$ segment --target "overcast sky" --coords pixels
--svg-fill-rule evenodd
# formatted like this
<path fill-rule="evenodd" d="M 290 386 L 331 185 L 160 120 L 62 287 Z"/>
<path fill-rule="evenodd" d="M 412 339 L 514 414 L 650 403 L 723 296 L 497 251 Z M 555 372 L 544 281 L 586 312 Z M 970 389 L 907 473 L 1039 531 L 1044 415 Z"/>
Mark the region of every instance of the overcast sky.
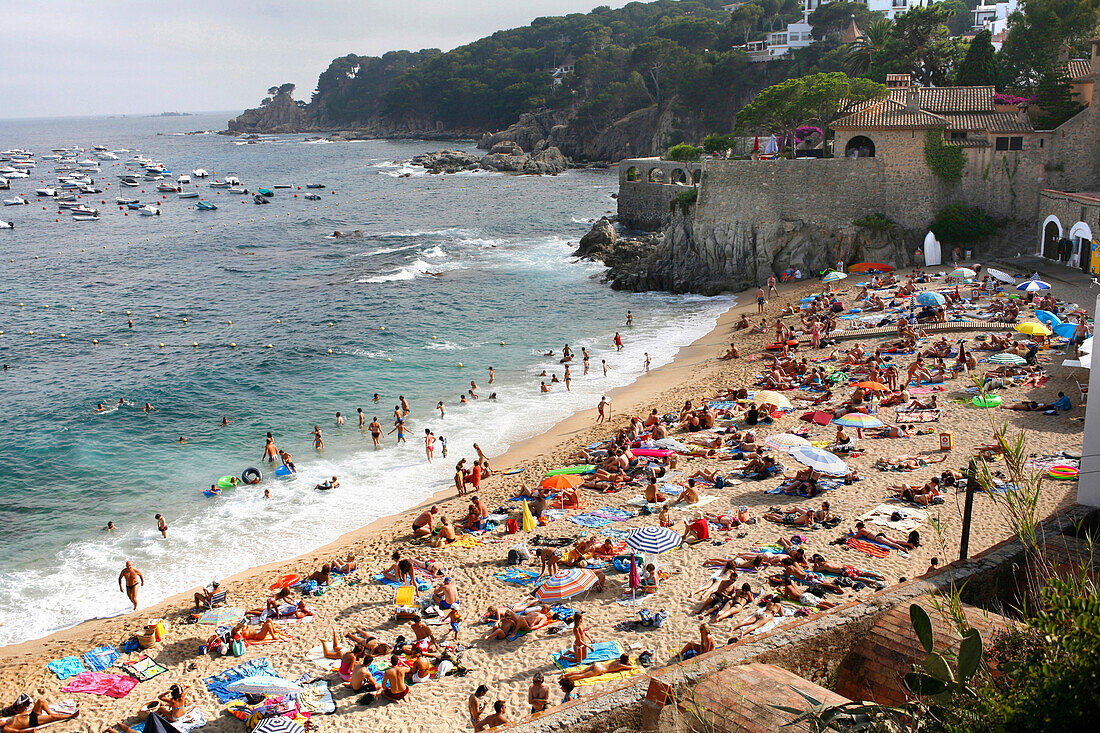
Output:
<path fill-rule="evenodd" d="M 176 111 L 229 111 L 257 105 L 268 87 L 290 81 L 297 85 L 296 97 L 308 99 L 319 74 L 333 58 L 350 53 L 377 55 L 392 49 L 453 48 L 498 30 L 524 25 L 536 17 L 588 11 L 599 5 L 624 6 L 627 0 L 286 0 L 31 0 L 24 2 L 3 2 L 0 38 L 0 119 L 8 118 Z"/>

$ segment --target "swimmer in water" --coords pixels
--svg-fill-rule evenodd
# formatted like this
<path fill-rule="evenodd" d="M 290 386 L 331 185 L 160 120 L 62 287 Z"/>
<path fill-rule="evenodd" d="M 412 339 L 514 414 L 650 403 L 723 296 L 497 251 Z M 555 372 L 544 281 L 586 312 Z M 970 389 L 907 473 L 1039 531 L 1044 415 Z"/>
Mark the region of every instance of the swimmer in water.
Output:
<path fill-rule="evenodd" d="M 264 497 L 265 499 L 269 499 L 271 498 L 270 491 L 269 489 L 265 489 L 264 493 Z"/>
<path fill-rule="evenodd" d="M 540 391 L 543 393 L 547 393 L 551 391 L 551 386 L 544 381 L 541 382 Z"/>
<path fill-rule="evenodd" d="M 178 440 L 178 443 L 182 444 L 187 442 L 187 440 L 184 436 L 180 436 Z"/>
<path fill-rule="evenodd" d="M 399 401 L 401 405 L 402 413 L 402 417 L 407 416 L 411 414 L 411 410 L 407 401 L 403 394 L 399 396 Z"/>
<path fill-rule="evenodd" d="M 159 411 L 148 402 L 146 402 L 142 410 L 146 413 Z"/>
<path fill-rule="evenodd" d="M 377 417 L 374 417 L 368 428 L 371 434 L 374 445 L 376 449 L 380 447 L 380 440 L 382 428 Z"/>
<path fill-rule="evenodd" d="M 116 527 L 113 521 L 108 521 L 105 530 L 106 531 L 110 532 L 115 531 Z"/>
<path fill-rule="evenodd" d="M 223 417 L 221 424 L 222 426 L 226 426 L 230 423 L 228 417 Z"/>
<path fill-rule="evenodd" d="M 375 393 L 372 401 L 376 403 L 380 401 L 380 397 L 379 393 Z"/>
<path fill-rule="evenodd" d="M 323 450 L 324 446 L 322 435 L 321 431 L 318 425 L 315 425 L 313 430 L 311 434 L 314 438 L 313 444 L 315 450 Z"/>
<path fill-rule="evenodd" d="M 440 435 L 437 439 L 439 444 L 441 448 L 442 457 L 445 458 L 447 457 L 447 441 L 444 436 Z"/>
<path fill-rule="evenodd" d="M 345 420 L 339 410 L 336 414 L 336 425 L 341 426 L 345 424 Z"/>
<path fill-rule="evenodd" d="M 606 377 L 609 370 L 606 360 L 601 360 L 604 377 Z"/>
<path fill-rule="evenodd" d="M 494 369 L 491 365 L 488 369 L 488 383 L 493 385 L 495 378 L 495 373 Z"/>
<path fill-rule="evenodd" d="M 365 427 L 365 415 L 363 412 L 362 408 L 357 408 L 358 419 L 359 421 L 359 426 L 361 430 Z"/>
<path fill-rule="evenodd" d="M 119 401 L 118 402 L 118 406 L 123 406 L 127 403 L 125 397 L 120 397 Z"/>
<path fill-rule="evenodd" d="M 584 368 L 583 374 L 586 375 L 589 373 L 590 356 L 585 347 L 582 347 L 583 366 Z"/>
<path fill-rule="evenodd" d="M 465 395 L 463 394 L 464 395 L 460 395 L 460 404 L 464 404 L 462 405 L 468 404 L 468 402 Z"/>
<path fill-rule="evenodd" d="M 478 399 L 477 391 L 478 387 L 475 381 L 471 380 L 470 384 L 471 386 L 468 393 L 472 399 Z"/>
<path fill-rule="evenodd" d="M 497 398 L 497 394 L 498 393 L 494 392 L 489 395 L 487 399 L 490 401 L 495 401 Z"/>
<path fill-rule="evenodd" d="M 645 372 L 649 373 L 650 369 L 651 359 L 648 352 L 644 352 L 645 359 L 644 364 Z"/>
<path fill-rule="evenodd" d="M 632 312 L 628 309 L 626 320 L 626 325 L 628 326 L 632 326 L 633 321 L 633 317 Z"/>
<path fill-rule="evenodd" d="M 406 443 L 405 432 L 405 427 L 403 422 L 398 422 L 394 429 L 387 434 L 392 434 L 397 431 L 397 437 L 396 442 L 399 444 Z"/>
<path fill-rule="evenodd" d="M 102 412 L 106 411 L 106 408 L 103 402 L 99 403 L 95 409 L 95 412 Z"/>
<path fill-rule="evenodd" d="M 267 438 L 261 462 L 266 461 L 269 463 L 275 463 L 280 454 L 273 439 L 270 435 Z"/>
<path fill-rule="evenodd" d="M 283 451 L 279 451 L 279 456 L 284 466 L 286 466 L 291 472 L 296 473 L 296 467 L 293 462 L 292 457 L 288 452 Z"/>
<path fill-rule="evenodd" d="M 158 513 L 154 516 L 157 521 L 157 528 L 161 533 L 163 538 L 167 538 L 168 525 L 166 521 L 161 514 Z"/>
<path fill-rule="evenodd" d="M 445 419 L 445 407 L 443 401 L 439 401 L 437 404 L 437 410 L 439 411 L 441 419 Z"/>
<path fill-rule="evenodd" d="M 567 391 L 571 391 L 571 372 L 570 365 L 566 364 L 565 367 L 564 377 L 564 381 Z"/>

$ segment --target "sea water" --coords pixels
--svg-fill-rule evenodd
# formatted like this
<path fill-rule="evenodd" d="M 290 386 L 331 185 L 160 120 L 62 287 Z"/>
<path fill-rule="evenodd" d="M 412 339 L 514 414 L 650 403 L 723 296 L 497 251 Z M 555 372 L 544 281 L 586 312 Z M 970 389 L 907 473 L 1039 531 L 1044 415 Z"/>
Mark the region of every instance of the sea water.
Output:
<path fill-rule="evenodd" d="M 23 191 L 33 205 L 0 208 L 0 217 L 17 225 L 0 235 L 0 362 L 0 474 L 0 645 L 35 638 L 66 626 L 128 609 L 116 577 L 127 559 L 143 571 L 142 607 L 243 569 L 301 554 L 380 517 L 408 508 L 450 483 L 456 459 L 473 455 L 473 441 L 493 456 L 639 377 L 648 351 L 654 368 L 670 361 L 680 347 L 706 333 L 732 300 L 614 292 L 600 281 L 601 267 L 570 256 L 590 221 L 614 209 L 615 174 L 579 169 L 551 178 L 475 173 L 433 177 L 402 162 L 441 143 L 404 141 L 311 144 L 306 136 L 266 137 L 256 144 L 216 134 L 182 134 L 221 127 L 228 115 L 169 118 L 72 119 L 0 122 L 0 150 L 23 147 L 39 154 L 39 167 L 0 198 Z M 128 149 L 94 176 L 105 192 L 82 197 L 103 212 L 98 222 L 76 222 L 33 190 L 56 180 L 52 163 L 40 158 L 54 147 Z M 175 177 L 202 166 L 213 176 L 190 187 L 220 208 L 204 212 L 145 181 L 141 188 L 119 188 L 118 177 L 136 151 L 165 164 Z M 382 451 L 358 428 L 357 407 L 390 431 L 399 394 L 412 405 L 407 446 L 386 434 Z M 591 373 L 574 361 L 572 391 L 539 392 L 540 371 L 562 375 L 558 357 L 564 344 L 592 353 Z M 295 457 L 298 478 L 278 481 L 259 463 L 267 431 Z M 207 184 L 235 172 L 249 189 L 285 184 L 265 207 Z M 263 484 L 209 498 L 202 492 L 222 475 L 238 475 L 251 465 L 266 471 Z M 160 217 L 125 216 L 114 203 L 115 196 L 162 202 Z M 427 464 L 422 440 L 425 427 L 447 439 L 450 457 Z M 322 201 L 305 201 L 306 183 L 323 183 Z M 338 475 L 339 489 L 315 492 L 315 483 Z M 314 424 L 324 433 L 323 453 L 311 447 Z M 458 404 L 473 380 L 482 399 Z M 170 525 L 167 541 L 156 531 L 156 512 Z M 626 344 L 620 353 L 611 344 L 617 330 Z"/>

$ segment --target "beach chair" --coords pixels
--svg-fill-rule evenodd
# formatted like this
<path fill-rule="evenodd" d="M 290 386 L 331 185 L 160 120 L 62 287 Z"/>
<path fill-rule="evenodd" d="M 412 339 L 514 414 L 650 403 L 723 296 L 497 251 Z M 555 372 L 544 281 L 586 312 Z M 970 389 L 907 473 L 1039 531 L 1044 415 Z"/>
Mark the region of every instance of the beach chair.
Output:
<path fill-rule="evenodd" d="M 209 602 L 204 604 L 205 608 L 211 609 L 219 605 L 224 605 L 228 603 L 227 595 L 227 591 L 220 591 L 214 594 L 213 594 Z"/>
<path fill-rule="evenodd" d="M 1074 380 L 1079 390 L 1081 404 L 1086 404 L 1087 402 L 1088 388 L 1089 390 L 1088 384 L 1083 384 L 1074 376 Z"/>
<path fill-rule="evenodd" d="M 407 620 L 419 612 L 419 606 L 416 601 L 416 589 L 415 585 L 403 585 L 395 588 L 394 601 L 394 617 L 399 620 Z"/>

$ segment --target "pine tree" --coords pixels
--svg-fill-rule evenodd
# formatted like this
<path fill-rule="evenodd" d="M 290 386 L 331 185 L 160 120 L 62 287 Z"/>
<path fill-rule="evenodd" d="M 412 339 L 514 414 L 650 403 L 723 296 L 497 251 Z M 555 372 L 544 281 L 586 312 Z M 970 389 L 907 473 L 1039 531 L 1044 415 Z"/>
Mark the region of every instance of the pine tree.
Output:
<path fill-rule="evenodd" d="M 1082 105 L 1075 100 L 1064 68 L 1060 65 L 1047 64 L 1040 72 L 1035 95 L 1036 103 L 1042 112 L 1036 120 L 1036 128 L 1047 130 L 1054 129 L 1076 114 L 1082 109 Z"/>
<path fill-rule="evenodd" d="M 999 70 L 992 41 L 992 33 L 988 30 L 982 30 L 972 39 L 966 54 L 956 73 L 956 84 L 960 86 L 981 86 L 988 85 L 999 86 Z"/>

